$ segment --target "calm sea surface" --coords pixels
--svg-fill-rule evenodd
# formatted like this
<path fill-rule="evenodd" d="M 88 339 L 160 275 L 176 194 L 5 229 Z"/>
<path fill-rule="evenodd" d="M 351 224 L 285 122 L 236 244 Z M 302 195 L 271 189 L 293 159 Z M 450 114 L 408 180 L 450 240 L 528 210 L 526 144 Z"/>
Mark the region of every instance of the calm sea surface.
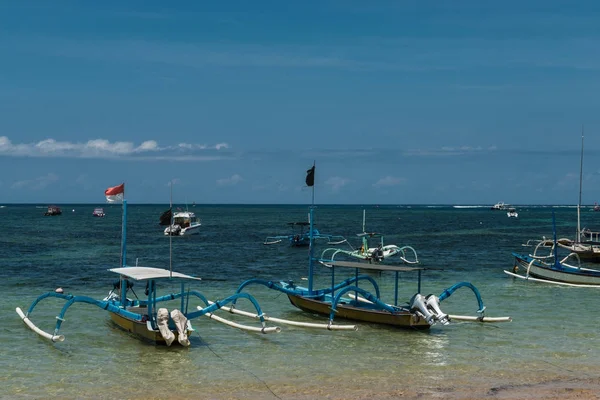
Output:
<path fill-rule="evenodd" d="M 45 205 L 7 205 L 0 209 L 3 233 L 0 237 L 1 280 L 0 315 L 0 398 L 48 398 L 254 398 L 259 399 L 368 398 L 469 398 L 501 393 L 505 389 L 559 381 L 572 386 L 600 378 L 599 289 L 558 287 L 513 280 L 502 271 L 512 267 L 512 251 L 528 250 L 520 245 L 530 239 L 552 236 L 552 211 L 556 213 L 558 236 L 575 236 L 576 208 L 518 206 L 519 219 L 508 218 L 505 212 L 492 211 L 487 207 L 417 206 L 366 206 L 367 230 L 386 233 L 385 243 L 414 246 L 423 266 L 442 269 L 424 272 L 422 294 L 437 294 L 458 281 L 470 281 L 480 290 L 489 316 L 511 316 L 513 322 L 494 324 L 454 323 L 420 333 L 361 323 L 357 332 L 331 332 L 284 326 L 279 334 L 265 335 L 242 332 L 206 318 L 192 321 L 198 334 L 192 338 L 192 347 L 157 347 L 141 342 L 112 326 L 107 313 L 92 305 L 76 304 L 69 309 L 61 330 L 67 340 L 53 345 L 27 329 L 14 310 L 18 306 L 26 310 L 37 295 L 61 287 L 68 293 L 104 298 L 117 277 L 106 270 L 119 265 L 121 205 L 105 205 L 106 218 L 92 218 L 93 205 L 61 205 L 64 215 L 44 218 Z M 289 233 L 286 223 L 307 220 L 308 206 L 283 206 L 197 205 L 193 209 L 203 221 L 200 235 L 172 239 L 172 269 L 204 278 L 196 288 L 212 299 L 228 297 L 246 279 L 256 277 L 305 283 L 308 250 L 285 245 L 263 246 L 265 236 Z M 169 238 L 164 236 L 157 220 L 167 205 L 128 205 L 127 264 L 169 268 Z M 315 225 L 322 233 L 343 234 L 357 247 L 356 233 L 362 231 L 362 206 L 318 206 L 315 211 Z M 268 315 L 311 322 L 326 322 L 324 318 L 305 314 L 293 307 L 284 295 L 256 286 L 249 289 Z M 472 293 L 463 288 L 441 304 L 447 313 L 475 315 L 477 304 Z M 35 309 L 31 320 L 51 332 L 63 301 L 48 300 Z M 402 275 L 401 301 L 407 301 L 416 291 L 415 274 Z M 600 213 L 582 210 L 582 226 L 600 229 Z M 329 284 L 328 269 L 316 266 L 318 287 Z M 393 301 L 391 282 L 382 284 L 384 300 Z M 133 287 L 142 296 L 145 288 Z"/>

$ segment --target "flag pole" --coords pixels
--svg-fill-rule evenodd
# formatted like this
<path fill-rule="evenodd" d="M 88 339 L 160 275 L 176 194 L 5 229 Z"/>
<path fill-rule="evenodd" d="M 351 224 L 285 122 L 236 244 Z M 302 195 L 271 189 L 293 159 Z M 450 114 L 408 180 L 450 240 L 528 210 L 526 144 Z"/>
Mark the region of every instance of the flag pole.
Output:
<path fill-rule="evenodd" d="M 122 212 L 122 229 L 121 252 L 121 266 L 126 268 L 126 232 L 127 210 L 127 202 L 125 198 L 125 194 L 124 183 L 123 184 L 123 189 Z M 126 295 L 127 287 L 126 279 L 123 278 L 123 275 L 121 275 L 121 280 L 120 284 L 121 288 L 121 306 L 126 307 L 127 303 L 127 299 Z"/>
<path fill-rule="evenodd" d="M 312 187 L 312 199 L 310 208 L 309 235 L 309 260 L 308 283 L 308 289 L 309 295 L 312 295 L 313 289 L 313 266 L 314 246 L 313 223 L 313 215 L 315 192 L 314 184 L 315 170 L 315 161 L 313 161 L 313 167 L 309 171 L 306 183 Z M 311 179 L 309 182 L 309 178 Z"/>

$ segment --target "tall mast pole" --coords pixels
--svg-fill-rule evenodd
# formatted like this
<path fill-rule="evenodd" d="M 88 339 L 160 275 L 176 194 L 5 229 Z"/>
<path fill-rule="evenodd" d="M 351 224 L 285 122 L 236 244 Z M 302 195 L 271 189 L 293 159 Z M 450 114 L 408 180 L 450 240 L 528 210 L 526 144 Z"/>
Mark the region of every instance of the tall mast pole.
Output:
<path fill-rule="evenodd" d="M 314 218 L 313 217 L 314 201 L 315 195 L 314 182 L 315 166 L 315 162 L 313 162 L 312 173 L 313 173 L 312 192 L 312 199 L 310 208 L 309 235 L 309 260 L 308 283 L 308 290 L 310 296 L 313 291 L 313 261 L 314 249 L 313 222 Z"/>
<path fill-rule="evenodd" d="M 580 174 L 579 197 L 577 209 L 577 242 L 581 242 L 581 236 L 580 215 L 580 211 L 582 200 L 582 181 L 583 165 L 584 143 L 584 129 L 582 124 L 581 145 L 580 168 Z"/>

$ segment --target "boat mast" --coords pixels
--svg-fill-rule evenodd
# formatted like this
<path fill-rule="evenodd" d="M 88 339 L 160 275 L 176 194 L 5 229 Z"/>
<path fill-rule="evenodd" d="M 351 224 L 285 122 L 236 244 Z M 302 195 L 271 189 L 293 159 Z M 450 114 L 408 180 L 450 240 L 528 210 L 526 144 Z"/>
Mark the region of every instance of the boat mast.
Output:
<path fill-rule="evenodd" d="M 581 242 L 581 236 L 580 215 L 580 211 L 582 199 L 582 179 L 583 163 L 584 133 L 584 129 L 582 124 L 581 145 L 580 168 L 580 174 L 579 197 L 577 209 L 577 242 Z"/>
<path fill-rule="evenodd" d="M 121 266 L 126 268 L 126 232 L 127 210 L 127 202 L 125 198 L 125 193 L 123 190 L 122 213 L 122 232 L 121 255 Z M 120 281 L 121 297 L 121 306 L 125 307 L 127 303 L 126 290 L 127 292 L 127 282 L 125 278 L 121 275 Z"/>
<path fill-rule="evenodd" d="M 366 215 L 366 211 L 367 210 L 363 209 L 363 215 L 362 228 L 362 232 L 365 233 L 366 233 L 365 228 Z"/>
<path fill-rule="evenodd" d="M 169 184 L 170 188 L 170 202 L 171 218 L 170 222 L 169 239 L 169 264 L 170 278 L 172 278 L 172 245 L 173 227 L 174 221 L 172 209 L 172 192 L 173 180 L 171 180 Z"/>
<path fill-rule="evenodd" d="M 313 289 L 313 263 L 314 247 L 313 224 L 313 215 L 315 192 L 314 187 L 315 167 L 315 163 L 313 160 L 313 167 L 307 171 L 306 183 L 308 187 L 312 187 L 312 199 L 310 208 L 309 219 L 309 260 L 308 283 L 308 289 L 309 295 L 312 295 Z"/>

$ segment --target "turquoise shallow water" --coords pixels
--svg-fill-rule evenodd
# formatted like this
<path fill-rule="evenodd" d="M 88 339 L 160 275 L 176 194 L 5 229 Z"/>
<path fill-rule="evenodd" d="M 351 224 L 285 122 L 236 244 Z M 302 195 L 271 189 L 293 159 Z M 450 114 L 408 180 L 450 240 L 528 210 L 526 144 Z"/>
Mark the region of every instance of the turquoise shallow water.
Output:
<path fill-rule="evenodd" d="M 0 210 L 5 233 L 0 239 L 2 266 L 0 313 L 1 321 L 0 398 L 273 398 L 292 399 L 333 398 L 466 398 L 487 396 L 509 388 L 529 387 L 550 382 L 578 387 L 600 378 L 600 337 L 597 312 L 598 289 L 564 288 L 513 280 L 501 271 L 512 267 L 511 251 L 522 251 L 521 243 L 531 238 L 551 237 L 552 211 L 556 213 L 558 236 L 573 236 L 576 224 L 576 208 L 520 207 L 518 220 L 487 208 L 456 208 L 449 206 L 367 206 L 367 229 L 386 233 L 386 242 L 415 247 L 423 266 L 442 269 L 424 272 L 423 294 L 436 293 L 459 281 L 468 280 L 480 289 L 489 316 L 512 316 L 513 322 L 497 324 L 454 323 L 448 326 L 435 326 L 428 332 L 407 331 L 361 323 L 357 332 L 330 332 L 283 326 L 280 334 L 264 335 L 241 332 L 208 319 L 194 320 L 195 335 L 190 348 L 150 346 L 113 327 L 106 312 L 89 305 L 71 306 L 61 331 L 67 340 L 52 345 L 28 330 L 15 313 L 16 306 L 26 309 L 39 294 L 62 286 L 66 292 L 104 298 L 116 277 L 105 270 L 119 265 L 121 206 L 105 206 L 106 218 L 92 218 L 93 205 L 63 205 L 63 216 L 44 218 L 42 205 L 8 205 Z M 198 206 L 194 208 L 203 223 L 201 235 L 173 239 L 173 269 L 204 278 L 198 288 L 211 299 L 230 296 L 243 280 L 255 277 L 301 281 L 307 270 L 307 249 L 261 245 L 266 236 L 287 233 L 286 222 L 306 220 L 307 206 Z M 169 268 L 169 241 L 156 222 L 165 205 L 128 205 L 127 251 L 129 264 Z M 319 206 L 315 212 L 316 226 L 323 232 L 344 235 L 357 244 L 355 234 L 361 230 L 362 206 Z M 270 316 L 324 323 L 324 318 L 308 315 L 292 307 L 285 296 L 258 286 L 250 290 Z M 444 312 L 473 315 L 477 305 L 471 292 L 460 290 L 441 304 Z M 62 302 L 50 300 L 31 317 L 43 329 L 51 331 Z M 402 302 L 414 295 L 415 275 L 403 275 Z M 584 210 L 582 225 L 600 227 L 600 214 Z M 317 267 L 317 286 L 329 284 L 328 269 Z M 392 285 L 382 284 L 384 295 L 392 302 Z M 144 288 L 133 287 L 140 295 Z"/>

